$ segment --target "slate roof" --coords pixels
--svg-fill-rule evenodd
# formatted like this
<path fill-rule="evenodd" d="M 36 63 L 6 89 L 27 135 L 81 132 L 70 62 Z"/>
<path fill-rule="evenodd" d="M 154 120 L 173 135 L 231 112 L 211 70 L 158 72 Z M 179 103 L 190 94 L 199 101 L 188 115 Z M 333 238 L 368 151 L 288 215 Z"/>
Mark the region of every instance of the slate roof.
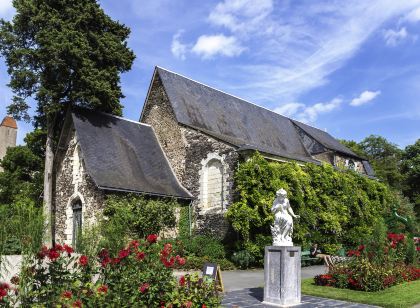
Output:
<path fill-rule="evenodd" d="M 157 139 L 153 130 L 150 126 L 118 117 L 102 113 L 85 110 L 72 111 L 72 118 L 87 171 L 99 189 L 122 191 L 139 192 L 155 195 L 170 196 L 187 199 L 193 198 L 191 194 L 179 183 Z"/>
<path fill-rule="evenodd" d="M 350 156 L 356 157 L 361 158 L 348 148 L 342 144 L 336 139 L 326 132 L 316 128 L 300 122 L 295 120 L 292 120 L 293 123 L 299 127 L 306 133 L 325 147 L 332 150 L 346 154 Z"/>
<path fill-rule="evenodd" d="M 156 72 L 159 76 L 172 106 L 178 122 L 201 131 L 237 146 L 241 149 L 253 149 L 283 157 L 308 162 L 316 162 L 305 148 L 295 126 L 297 125 L 327 148 L 352 156 L 358 156 L 351 151 L 326 132 L 290 119 L 277 113 L 251 103 L 162 68 L 156 67 Z"/>

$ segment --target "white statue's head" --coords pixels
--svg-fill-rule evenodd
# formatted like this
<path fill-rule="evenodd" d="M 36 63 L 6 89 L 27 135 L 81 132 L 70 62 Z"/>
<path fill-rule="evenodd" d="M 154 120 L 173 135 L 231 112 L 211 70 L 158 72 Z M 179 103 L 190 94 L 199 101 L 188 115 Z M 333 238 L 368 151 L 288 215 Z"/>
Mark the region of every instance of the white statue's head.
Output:
<path fill-rule="evenodd" d="M 279 197 L 283 197 L 284 199 L 287 195 L 287 193 L 285 189 L 282 188 L 280 189 L 276 192 L 276 196 Z"/>

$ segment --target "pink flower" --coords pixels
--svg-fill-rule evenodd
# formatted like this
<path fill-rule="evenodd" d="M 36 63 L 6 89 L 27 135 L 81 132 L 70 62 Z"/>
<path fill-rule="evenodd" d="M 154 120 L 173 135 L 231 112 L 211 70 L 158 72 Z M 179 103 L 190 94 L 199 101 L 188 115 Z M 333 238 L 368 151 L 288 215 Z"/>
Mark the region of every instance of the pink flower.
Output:
<path fill-rule="evenodd" d="M 150 286 L 148 283 L 145 283 L 139 287 L 139 291 L 142 293 L 143 293 L 147 292 Z"/>
<path fill-rule="evenodd" d="M 89 261 L 87 256 L 83 255 L 79 258 L 79 264 L 83 266 L 87 266 Z"/>

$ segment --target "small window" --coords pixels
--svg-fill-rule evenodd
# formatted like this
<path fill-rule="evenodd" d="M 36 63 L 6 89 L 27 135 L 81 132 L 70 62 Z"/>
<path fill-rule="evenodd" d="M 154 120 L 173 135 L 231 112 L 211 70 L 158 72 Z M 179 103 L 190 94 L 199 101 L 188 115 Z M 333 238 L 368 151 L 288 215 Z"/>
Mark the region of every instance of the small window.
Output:
<path fill-rule="evenodd" d="M 72 206 L 73 216 L 73 225 L 72 242 L 72 246 L 76 248 L 77 250 L 77 245 L 80 234 L 82 227 L 82 204 L 80 200 L 75 201 Z"/>

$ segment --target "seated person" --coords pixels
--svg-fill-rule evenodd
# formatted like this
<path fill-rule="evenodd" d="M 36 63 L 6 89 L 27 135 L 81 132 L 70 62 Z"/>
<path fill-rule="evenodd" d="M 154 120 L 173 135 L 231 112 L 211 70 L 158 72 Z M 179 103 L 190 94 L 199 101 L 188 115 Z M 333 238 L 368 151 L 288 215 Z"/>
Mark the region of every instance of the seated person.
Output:
<path fill-rule="evenodd" d="M 329 267 L 333 267 L 333 262 L 330 255 L 324 254 L 322 252 L 318 247 L 318 245 L 319 244 L 315 243 L 311 246 L 310 251 L 310 256 L 314 258 L 320 258 L 324 260 L 326 266 Z"/>

